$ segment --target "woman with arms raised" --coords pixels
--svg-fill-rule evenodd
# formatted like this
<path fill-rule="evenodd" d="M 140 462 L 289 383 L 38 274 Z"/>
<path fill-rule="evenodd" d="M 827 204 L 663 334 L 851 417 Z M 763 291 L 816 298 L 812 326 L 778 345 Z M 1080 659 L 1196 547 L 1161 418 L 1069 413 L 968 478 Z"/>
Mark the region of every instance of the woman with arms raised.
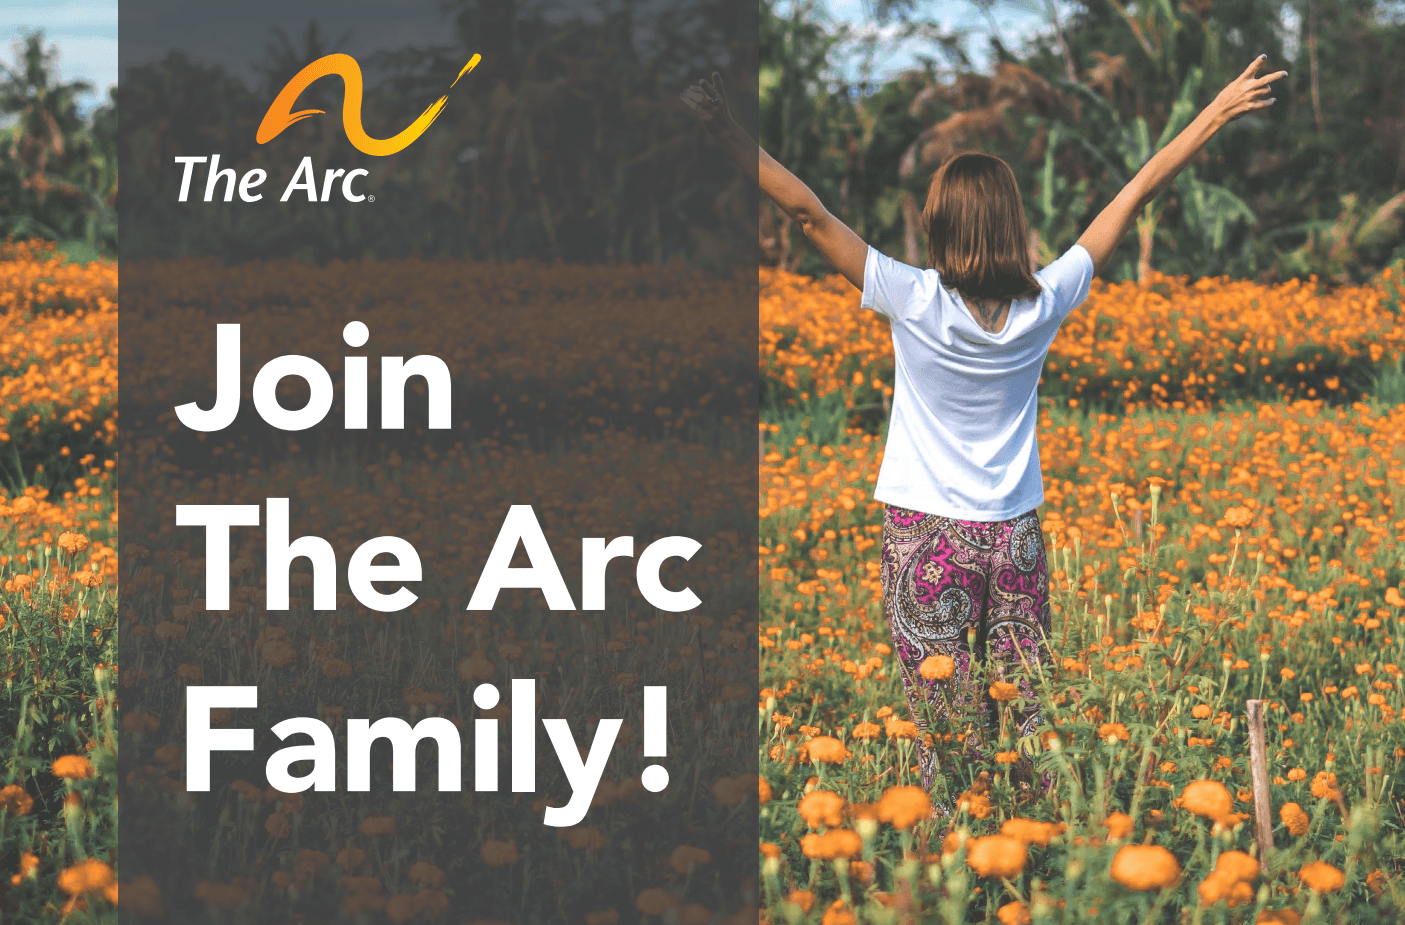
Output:
<path fill-rule="evenodd" d="M 1152 157 L 1062 256 L 1038 272 L 1032 272 L 1023 202 L 1012 169 L 998 157 L 968 151 L 950 158 L 933 175 L 924 211 L 930 268 L 911 267 L 878 252 L 830 213 L 808 187 L 755 143 L 731 117 L 719 73 L 680 94 L 715 139 L 805 233 L 824 257 L 862 292 L 861 306 L 890 318 L 895 362 L 894 396 L 883 460 L 873 497 L 885 504 L 881 565 L 884 607 L 914 720 L 937 744 L 918 747 L 923 783 L 930 794 L 937 773 L 954 773 L 959 756 L 987 767 L 993 757 L 989 720 L 999 699 L 1019 697 L 1024 706 L 1015 714 L 1016 738 L 1034 735 L 1042 721 L 1029 670 L 1051 659 L 1049 580 L 1038 507 L 1045 500 L 1037 443 L 1038 384 L 1045 357 L 1061 323 L 1082 302 L 1143 207 L 1165 188 L 1220 128 L 1247 113 L 1273 105 L 1269 85 L 1287 72 L 1257 75 L 1267 56 L 1260 56 L 1170 143 Z M 950 729 L 950 707 L 980 718 L 973 729 Z M 1028 758 L 1021 756 L 1019 777 L 1032 784 Z M 953 746 L 960 732 L 968 733 L 959 752 Z"/>

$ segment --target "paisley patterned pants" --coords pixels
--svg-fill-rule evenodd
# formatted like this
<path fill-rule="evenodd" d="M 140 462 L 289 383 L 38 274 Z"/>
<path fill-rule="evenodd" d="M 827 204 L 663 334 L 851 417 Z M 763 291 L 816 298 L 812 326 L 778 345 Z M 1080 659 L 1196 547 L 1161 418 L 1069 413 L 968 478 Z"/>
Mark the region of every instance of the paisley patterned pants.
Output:
<path fill-rule="evenodd" d="M 885 613 L 900 664 L 908 706 L 919 729 L 918 754 L 924 788 L 930 792 L 939 771 L 956 783 L 963 766 L 974 763 L 993 771 L 994 738 L 999 735 L 998 705 L 988 692 L 993 681 L 1015 682 L 1026 707 L 1015 712 L 1005 730 L 1010 742 L 1039 729 L 1041 718 L 1030 676 L 1036 662 L 1049 663 L 1048 640 L 1051 618 L 1048 571 L 1040 521 L 1035 510 L 1001 522 L 976 522 L 937 516 L 888 505 L 885 511 L 881 558 L 881 575 Z M 919 666 L 931 656 L 947 656 L 953 663 L 948 677 L 923 678 Z M 946 674 L 936 669 L 939 658 L 929 668 L 929 674 Z M 1029 771 L 1027 758 L 1018 763 Z"/>

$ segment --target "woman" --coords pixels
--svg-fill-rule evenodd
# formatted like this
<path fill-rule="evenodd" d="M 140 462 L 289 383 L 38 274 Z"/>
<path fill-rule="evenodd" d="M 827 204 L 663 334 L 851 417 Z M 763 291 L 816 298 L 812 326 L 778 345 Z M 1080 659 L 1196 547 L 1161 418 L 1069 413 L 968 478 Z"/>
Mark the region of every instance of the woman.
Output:
<path fill-rule="evenodd" d="M 1262 54 L 1165 148 L 1157 152 L 1063 255 L 1039 272 L 1031 272 L 1026 219 L 1014 173 L 1002 159 L 979 153 L 961 153 L 943 164 L 932 179 L 923 216 L 928 236 L 928 269 L 914 268 L 882 255 L 826 210 L 810 189 L 760 148 L 732 119 L 719 73 L 688 88 L 681 96 L 717 140 L 847 279 L 862 291 L 861 306 L 890 318 L 896 369 L 891 421 L 874 497 L 885 504 L 881 557 L 884 606 L 914 721 L 935 740 L 918 748 L 923 784 L 930 793 L 939 769 L 938 749 L 948 755 L 947 774 L 960 753 L 982 764 L 991 759 L 990 720 L 998 698 L 1024 704 L 1001 719 L 1001 761 L 1017 758 L 1012 741 L 1035 733 L 1042 723 L 1030 672 L 1049 659 L 1049 579 L 1037 506 L 1045 500 L 1036 437 L 1038 382 L 1046 353 L 1062 321 L 1087 297 L 1092 278 L 1103 270 L 1142 207 L 1160 193 L 1220 128 L 1244 114 L 1272 106 L 1268 87 L 1286 71 L 1257 76 L 1267 57 Z M 1019 756 L 1021 783 L 1030 785 L 1029 759 Z"/>

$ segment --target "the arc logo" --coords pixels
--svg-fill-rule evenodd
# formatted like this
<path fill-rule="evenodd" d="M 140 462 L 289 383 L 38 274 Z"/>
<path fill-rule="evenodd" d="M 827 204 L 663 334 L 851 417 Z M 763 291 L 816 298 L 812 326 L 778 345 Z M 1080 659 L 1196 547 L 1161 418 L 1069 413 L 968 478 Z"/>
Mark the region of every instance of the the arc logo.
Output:
<path fill-rule="evenodd" d="M 326 111 L 314 109 L 292 111 L 300 94 L 316 80 L 333 75 L 341 76 L 345 87 L 342 119 L 347 138 L 358 151 L 374 156 L 389 156 L 402 150 L 419 138 L 443 111 L 448 99 L 447 93 L 427 108 L 407 128 L 390 138 L 376 139 L 367 134 L 362 123 L 361 111 L 365 87 L 360 66 L 350 55 L 335 53 L 320 58 L 303 68 L 282 89 L 268 109 L 255 135 L 258 144 L 267 144 L 294 123 Z M 267 171 L 257 167 L 238 177 L 234 168 L 219 168 L 220 154 L 205 156 L 177 156 L 173 159 L 183 170 L 177 201 L 187 202 L 195 179 L 196 166 L 206 164 L 203 202 L 214 202 L 223 184 L 223 201 L 232 202 L 236 191 L 243 202 L 257 202 L 264 196 L 255 190 L 267 180 Z M 296 193 L 304 194 L 309 202 L 330 202 L 338 191 L 341 199 L 350 202 L 375 202 L 375 194 L 358 192 L 354 184 L 370 172 L 362 167 L 351 170 L 327 168 L 319 179 L 310 156 L 303 158 L 278 201 L 286 202 Z M 475 53 L 460 71 L 450 88 L 480 63 L 481 55 Z"/>
<path fill-rule="evenodd" d="M 342 120 L 348 140 L 361 152 L 375 156 L 389 156 L 402 150 L 421 136 L 445 108 L 448 96 L 442 96 L 425 110 L 410 126 L 390 138 L 377 139 L 367 135 L 362 123 L 363 79 L 359 64 L 350 55 L 335 53 L 320 58 L 307 65 L 287 83 L 270 106 L 256 133 L 256 142 L 266 144 L 295 122 L 314 115 L 325 114 L 324 110 L 310 109 L 293 112 L 292 108 L 300 94 L 316 80 L 333 75 L 341 76 L 345 86 Z M 482 55 L 474 54 L 455 79 L 450 89 L 480 62 Z"/>

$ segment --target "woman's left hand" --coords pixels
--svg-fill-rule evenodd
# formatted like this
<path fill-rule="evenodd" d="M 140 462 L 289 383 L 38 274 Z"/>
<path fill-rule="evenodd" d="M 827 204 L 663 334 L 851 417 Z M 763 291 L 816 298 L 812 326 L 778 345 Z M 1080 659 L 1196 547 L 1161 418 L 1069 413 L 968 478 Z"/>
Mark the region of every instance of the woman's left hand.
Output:
<path fill-rule="evenodd" d="M 694 113 L 711 134 L 720 135 L 733 124 L 720 72 L 714 71 L 710 79 L 700 80 L 680 94 L 680 98 Z"/>

